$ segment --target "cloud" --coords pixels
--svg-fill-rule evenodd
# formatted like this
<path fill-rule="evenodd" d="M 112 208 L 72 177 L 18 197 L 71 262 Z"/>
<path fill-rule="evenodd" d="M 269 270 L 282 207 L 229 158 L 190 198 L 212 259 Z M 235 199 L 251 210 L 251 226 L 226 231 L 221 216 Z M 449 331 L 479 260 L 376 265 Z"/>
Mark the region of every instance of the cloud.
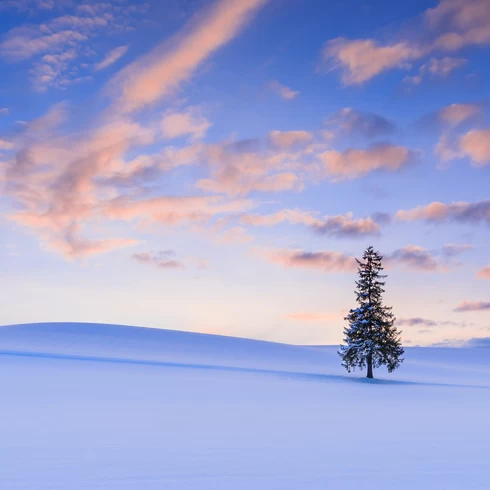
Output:
<path fill-rule="evenodd" d="M 448 57 L 440 58 L 442 59 L 431 58 L 428 62 L 421 66 L 420 71 L 423 74 L 427 73 L 432 76 L 437 76 L 442 78 L 446 78 L 452 71 L 466 64 L 467 60 L 463 58 Z"/>
<path fill-rule="evenodd" d="M 273 91 L 282 98 L 286 100 L 291 100 L 298 96 L 300 93 L 299 91 L 295 91 L 285 85 L 282 84 L 276 80 L 271 80 L 268 85 L 269 89 Z"/>
<path fill-rule="evenodd" d="M 294 224 L 302 224 L 307 226 L 319 234 L 337 237 L 341 237 L 356 238 L 362 236 L 376 235 L 379 234 L 379 226 L 370 218 L 354 219 L 352 213 L 344 215 L 330 216 L 326 216 L 322 218 L 318 218 L 307 212 L 295 209 L 286 209 L 267 215 L 248 214 L 240 216 L 240 221 L 244 224 L 254 226 L 273 226 L 285 221 Z"/>
<path fill-rule="evenodd" d="M 268 0 L 220 0 L 214 4 L 171 39 L 156 47 L 147 55 L 126 67 L 110 85 L 109 91 L 117 94 L 113 109 L 118 112 L 130 113 L 158 101 L 163 97 L 173 93 L 184 81 L 189 79 L 203 62 L 216 51 L 236 36 L 245 26 L 257 11 Z"/>
<path fill-rule="evenodd" d="M 181 112 L 177 112 L 171 111 L 166 113 L 163 118 L 161 124 L 162 133 L 165 139 L 170 139 L 177 138 L 183 136 L 190 136 L 192 140 L 202 139 L 205 135 L 211 124 L 201 113 L 200 109 L 195 106 L 194 107 L 190 107 Z"/>
<path fill-rule="evenodd" d="M 236 226 L 238 227 L 233 227 L 228 229 L 224 231 L 219 234 L 218 243 L 229 245 L 232 244 L 240 244 L 247 243 L 253 240 L 253 237 L 248 234 L 245 228 Z"/>
<path fill-rule="evenodd" d="M 432 79 L 437 78 L 445 79 L 452 71 L 465 65 L 468 60 L 463 58 L 457 58 L 448 56 L 439 59 L 435 58 L 431 58 L 428 62 L 421 65 L 418 71 L 418 74 L 413 76 L 405 76 L 404 81 L 417 85 L 421 84 L 426 76 Z"/>
<path fill-rule="evenodd" d="M 323 323 L 342 320 L 342 313 L 322 312 L 297 312 L 286 315 L 286 319 L 294 321 L 304 322 L 308 322 Z"/>
<path fill-rule="evenodd" d="M 483 167 L 490 164 L 490 129 L 475 129 L 469 131 L 461 136 L 457 136 L 449 133 L 444 133 L 439 140 L 435 148 L 434 153 L 441 158 L 441 162 L 448 162 L 455 159 L 460 159 L 468 157 L 474 167 Z"/>
<path fill-rule="evenodd" d="M 490 129 L 482 129 L 478 130 L 472 130 L 463 135 L 459 141 L 459 145 L 463 156 L 467 156 L 471 159 L 474 166 L 481 167 L 490 164 Z"/>
<path fill-rule="evenodd" d="M 316 269 L 326 273 L 335 272 L 351 272 L 355 271 L 357 267 L 357 263 L 354 257 L 347 256 L 343 253 L 330 251 L 320 252 L 309 252 L 297 249 L 274 249 L 272 250 L 259 250 L 258 253 L 269 262 L 276 263 L 288 268 L 305 268 Z"/>
<path fill-rule="evenodd" d="M 456 312 L 466 312 L 477 311 L 490 310 L 490 302 L 478 301 L 464 301 L 458 305 L 453 311 Z"/>
<path fill-rule="evenodd" d="M 34 13 L 37 11 L 48 11 L 54 9 L 57 5 L 54 0 L 3 0 L 0 3 L 0 10 L 16 10 L 21 12 L 26 11 L 30 13 Z"/>
<path fill-rule="evenodd" d="M 414 317 L 416 318 L 407 318 L 397 319 L 396 323 L 400 326 L 411 326 L 409 327 L 418 326 L 422 326 L 429 327 L 436 326 L 438 323 L 435 321 L 418 317 Z"/>
<path fill-rule="evenodd" d="M 422 271 L 436 271 L 444 268 L 438 262 L 434 256 L 427 250 L 421 247 L 413 245 L 408 245 L 397 250 L 388 256 L 385 257 L 385 262 L 387 266 L 391 267 L 400 265 L 401 266 L 411 270 Z"/>
<path fill-rule="evenodd" d="M 297 166 L 297 161 L 301 153 L 288 152 L 268 147 L 264 148 L 259 141 L 241 140 L 243 141 L 227 142 L 204 146 L 202 159 L 210 170 L 210 178 L 200 179 L 195 186 L 204 191 L 235 196 L 243 196 L 253 191 L 268 192 L 299 191 L 303 189 L 302 180 L 289 168 Z M 299 136 L 293 135 L 287 142 L 295 141 Z"/>
<path fill-rule="evenodd" d="M 0 108 L 0 115 L 8 115 L 9 113 L 9 108 Z"/>
<path fill-rule="evenodd" d="M 289 268 L 311 268 L 326 272 L 352 272 L 357 270 L 357 262 L 355 258 L 339 252 L 310 252 L 297 249 L 284 249 L 257 249 L 257 254 L 268 261 L 273 263 L 277 263 Z M 384 263 L 385 267 L 390 269 L 397 268 L 401 268 L 416 272 L 443 272 L 447 271 L 449 263 L 440 259 L 443 255 L 443 251 L 436 251 L 432 252 L 422 247 L 413 245 L 409 245 L 400 248 L 389 254 L 384 254 Z"/>
<path fill-rule="evenodd" d="M 451 258 L 457 256 L 466 251 L 474 248 L 473 245 L 469 244 L 445 244 L 442 249 L 442 254 L 447 257 Z"/>
<path fill-rule="evenodd" d="M 174 259 L 169 258 L 175 254 L 173 251 L 165 250 L 164 251 L 152 252 L 143 252 L 134 254 L 130 257 L 134 260 L 140 263 L 152 265 L 160 269 L 183 269 L 185 268 L 184 264 Z"/>
<path fill-rule="evenodd" d="M 411 37 L 383 45 L 374 39 L 361 39 L 353 40 L 338 38 L 328 41 L 322 50 L 322 62 L 331 69 L 340 69 L 341 79 L 344 85 L 362 84 L 390 69 L 410 69 L 412 63 L 433 53 L 443 51 L 453 53 L 467 46 L 488 44 L 490 40 L 490 9 L 488 0 L 441 0 L 436 7 L 428 9 L 425 13 L 425 21 Z M 445 76 L 463 63 L 462 59 L 447 57 L 440 60 L 433 58 L 421 68 L 422 73 L 407 80 L 413 83 L 421 83 L 425 73 L 435 76 Z"/>
<path fill-rule="evenodd" d="M 472 104 L 468 103 L 464 104 L 459 103 L 455 103 L 445 107 L 438 112 L 438 117 L 441 122 L 448 125 L 453 127 L 461 124 L 464 122 L 469 120 L 482 113 L 483 108 L 481 104 Z"/>
<path fill-rule="evenodd" d="M 2 138 L 0 138 L 0 151 L 3 150 L 11 150 L 14 148 L 14 144 L 10 141 Z"/>
<path fill-rule="evenodd" d="M 490 265 L 479 270 L 476 275 L 477 278 L 482 279 L 490 280 Z"/>
<path fill-rule="evenodd" d="M 271 145 L 279 149 L 287 150 L 291 149 L 295 147 L 299 147 L 304 146 L 311 142 L 313 138 L 312 134 L 306 131 L 282 131 L 274 130 L 269 133 L 268 138 Z"/>
<path fill-rule="evenodd" d="M 160 223 L 169 226 L 177 226 L 183 224 L 195 223 L 199 224 L 206 223 L 215 216 L 228 213 L 234 213 L 247 210 L 253 205 L 251 201 L 242 199 L 232 201 L 228 201 L 216 196 L 181 196 L 163 197 L 135 200 L 125 196 L 121 196 L 104 204 L 104 213 L 108 218 L 127 221 L 140 220 Z"/>
<path fill-rule="evenodd" d="M 479 337 L 481 338 L 475 337 L 477 338 L 472 338 L 466 341 L 467 342 L 463 345 L 466 347 L 475 348 L 490 348 L 490 337 Z"/>
<path fill-rule="evenodd" d="M 387 118 L 374 113 L 358 111 L 351 108 L 343 108 L 327 118 L 325 124 L 328 128 L 332 128 L 332 131 L 342 133 L 349 135 L 358 134 L 368 138 L 375 138 L 381 136 L 389 135 L 394 133 L 396 128 L 395 124 Z"/>
<path fill-rule="evenodd" d="M 95 70 L 98 71 L 102 70 L 108 67 L 113 64 L 117 61 L 123 56 L 124 56 L 127 51 L 129 47 L 128 45 L 123 45 L 113 49 L 109 51 L 106 55 L 100 62 L 95 65 Z"/>
<path fill-rule="evenodd" d="M 407 166 L 416 159 L 416 152 L 402 146 L 397 146 L 386 144 L 376 144 L 364 149 L 349 149 L 342 152 L 331 150 L 326 151 L 319 156 L 323 164 L 327 174 L 335 180 L 354 179 L 364 176 L 375 170 L 382 170 L 392 172 L 396 172 Z"/>
<path fill-rule="evenodd" d="M 78 230 L 75 226 L 72 234 L 69 229 L 63 233 L 62 239 L 57 237 L 50 241 L 50 247 L 62 255 L 70 259 L 84 258 L 89 256 L 107 252 L 119 248 L 133 246 L 139 243 L 138 240 L 123 238 L 116 238 L 95 240 L 82 238 L 77 234 Z"/>
<path fill-rule="evenodd" d="M 389 69 L 396 68 L 406 68 L 410 66 L 410 62 L 421 57 L 422 53 L 419 48 L 412 46 L 406 42 L 401 42 L 383 46 L 370 39 L 350 40 L 343 38 L 336 38 L 326 43 L 322 54 L 324 63 L 328 64 L 331 69 L 339 69 L 341 73 L 341 79 L 344 85 L 350 85 L 361 84 Z"/>
<path fill-rule="evenodd" d="M 424 221 L 432 223 L 456 222 L 465 223 L 490 223 L 490 200 L 488 201 L 481 201 L 473 203 L 461 202 L 454 202 L 450 204 L 446 204 L 439 202 L 434 202 L 425 206 L 421 206 L 408 210 L 401 210 L 396 213 L 396 218 L 401 221 Z"/>

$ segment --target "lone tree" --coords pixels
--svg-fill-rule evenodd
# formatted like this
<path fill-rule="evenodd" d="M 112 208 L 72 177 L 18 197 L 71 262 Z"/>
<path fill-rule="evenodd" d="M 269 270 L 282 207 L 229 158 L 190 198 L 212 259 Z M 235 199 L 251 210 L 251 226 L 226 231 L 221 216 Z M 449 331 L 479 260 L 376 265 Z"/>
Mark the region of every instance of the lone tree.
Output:
<path fill-rule="evenodd" d="M 341 345 L 339 353 L 342 359 L 342 364 L 349 372 L 357 367 L 362 369 L 367 365 L 367 378 L 373 378 L 373 369 L 385 364 L 390 372 L 398 368 L 403 361 L 404 350 L 401 345 L 400 332 L 395 326 L 395 318 L 390 308 L 383 305 L 382 298 L 385 275 L 379 274 L 383 270 L 382 263 L 382 256 L 370 246 L 365 250 L 362 260 L 357 260 L 359 279 L 356 283 L 356 299 L 360 306 L 356 309 L 351 309 L 346 319 L 350 324 L 344 329 L 344 341 L 346 345 Z"/>

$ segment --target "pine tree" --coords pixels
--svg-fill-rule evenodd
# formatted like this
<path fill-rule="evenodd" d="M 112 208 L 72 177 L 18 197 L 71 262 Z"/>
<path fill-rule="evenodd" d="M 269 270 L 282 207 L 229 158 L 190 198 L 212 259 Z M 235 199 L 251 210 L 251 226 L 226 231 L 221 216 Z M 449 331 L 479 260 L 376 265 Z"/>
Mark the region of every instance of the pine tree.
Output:
<path fill-rule="evenodd" d="M 373 378 L 373 369 L 385 364 L 390 372 L 398 368 L 403 361 L 404 350 L 401 345 L 400 333 L 395 326 L 395 318 L 390 308 L 383 305 L 382 297 L 385 275 L 379 274 L 383 270 L 382 263 L 382 256 L 371 246 L 364 251 L 362 261 L 356 259 L 358 263 L 358 271 L 359 279 L 356 283 L 356 299 L 360 306 L 351 310 L 345 319 L 350 323 L 344 330 L 344 341 L 346 345 L 341 345 L 339 353 L 342 359 L 342 364 L 349 372 L 357 367 L 361 369 L 367 366 L 367 378 Z"/>

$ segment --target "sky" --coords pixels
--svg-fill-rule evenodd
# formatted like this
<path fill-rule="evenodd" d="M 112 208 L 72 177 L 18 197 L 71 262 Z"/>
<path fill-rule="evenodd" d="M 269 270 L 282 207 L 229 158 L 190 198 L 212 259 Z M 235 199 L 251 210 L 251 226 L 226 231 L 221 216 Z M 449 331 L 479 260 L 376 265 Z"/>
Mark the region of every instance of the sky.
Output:
<path fill-rule="evenodd" d="M 458 345 L 470 339 L 490 337 L 490 0 L 455 0 L 396 2 L 385 0 L 185 0 L 145 1 L 1 0 L 0 5 L 0 265 L 0 324 L 52 321 L 104 322 L 229 335 L 300 344 L 340 344 L 346 314 L 355 304 L 356 259 L 371 244 L 384 255 L 386 278 L 385 304 L 392 306 L 405 345 Z"/>

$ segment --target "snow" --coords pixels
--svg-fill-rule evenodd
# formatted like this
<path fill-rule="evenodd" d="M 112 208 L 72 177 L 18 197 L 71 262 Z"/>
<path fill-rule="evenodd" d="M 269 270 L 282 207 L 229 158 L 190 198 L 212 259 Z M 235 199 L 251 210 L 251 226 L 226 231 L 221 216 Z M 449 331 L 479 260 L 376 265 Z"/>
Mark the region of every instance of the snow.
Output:
<path fill-rule="evenodd" d="M 33 324 L 0 327 L 0 462 L 0 488 L 11 490 L 85 490 L 89 489 L 148 490 L 297 490 L 357 490 L 488 490 L 490 479 L 490 426 L 488 419 L 490 404 L 490 350 L 482 348 L 406 348 L 406 362 L 390 376 L 382 369 L 375 371 L 376 380 L 366 380 L 363 373 L 345 374 L 335 347 L 303 347 L 202 334 L 98 324 Z"/>

